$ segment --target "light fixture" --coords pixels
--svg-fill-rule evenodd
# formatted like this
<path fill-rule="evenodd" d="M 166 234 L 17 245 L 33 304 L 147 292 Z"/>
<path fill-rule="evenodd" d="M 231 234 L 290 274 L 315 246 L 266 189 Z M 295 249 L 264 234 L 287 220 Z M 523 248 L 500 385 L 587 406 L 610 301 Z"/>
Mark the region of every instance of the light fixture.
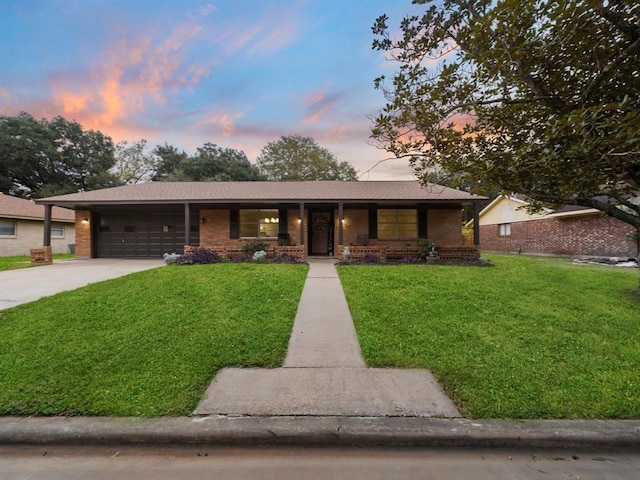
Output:
<path fill-rule="evenodd" d="M 271 219 L 271 223 L 278 223 L 278 219 L 277 219 L 273 217 Z"/>
<path fill-rule="evenodd" d="M 269 218 L 265 218 L 265 223 L 270 223 L 270 219 Z"/>
<path fill-rule="evenodd" d="M 89 223 L 89 222 L 88 218 L 84 217 L 83 217 L 81 221 L 81 223 L 85 225 Z"/>

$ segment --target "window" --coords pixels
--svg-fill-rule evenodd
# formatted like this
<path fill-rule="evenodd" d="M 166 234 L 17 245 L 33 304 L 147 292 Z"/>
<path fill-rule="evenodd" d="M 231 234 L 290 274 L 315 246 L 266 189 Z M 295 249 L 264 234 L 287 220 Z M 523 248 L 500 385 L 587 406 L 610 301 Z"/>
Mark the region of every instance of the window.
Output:
<path fill-rule="evenodd" d="M 510 223 L 506 223 L 504 224 L 499 224 L 499 236 L 510 236 L 511 234 L 511 225 Z"/>
<path fill-rule="evenodd" d="M 51 237 L 54 238 L 64 238 L 65 230 L 65 228 L 63 224 L 53 223 L 51 225 Z"/>
<path fill-rule="evenodd" d="M 240 237 L 278 237 L 279 215 L 278 209 L 241 209 L 239 213 Z"/>
<path fill-rule="evenodd" d="M 378 209 L 377 217 L 378 223 L 378 238 L 383 239 L 413 239 L 417 237 L 417 209 Z"/>
<path fill-rule="evenodd" d="M 16 236 L 16 222 L 11 220 L 0 219 L 0 236 Z"/>

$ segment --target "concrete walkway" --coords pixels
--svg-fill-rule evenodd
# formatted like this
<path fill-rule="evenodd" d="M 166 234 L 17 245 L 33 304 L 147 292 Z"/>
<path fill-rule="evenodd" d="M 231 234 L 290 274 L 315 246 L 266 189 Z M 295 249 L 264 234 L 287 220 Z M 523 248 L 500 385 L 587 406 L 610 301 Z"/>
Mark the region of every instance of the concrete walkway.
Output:
<path fill-rule="evenodd" d="M 310 269 L 304 286 L 283 368 L 273 369 L 224 369 L 219 372 L 194 413 L 199 416 L 218 415 L 282 416 L 347 416 L 460 417 L 456 407 L 444 394 L 433 376 L 428 370 L 368 369 L 363 359 L 354 326 L 333 259 L 310 260 Z"/>
<path fill-rule="evenodd" d="M 53 264 L 14 270 L 0 271 L 0 310 L 13 307 L 64 291 L 77 289 L 91 283 L 98 282 L 157 267 L 164 265 L 163 260 L 145 259 L 141 260 L 103 259 L 90 259 L 84 260 L 71 259 L 55 261 Z"/>

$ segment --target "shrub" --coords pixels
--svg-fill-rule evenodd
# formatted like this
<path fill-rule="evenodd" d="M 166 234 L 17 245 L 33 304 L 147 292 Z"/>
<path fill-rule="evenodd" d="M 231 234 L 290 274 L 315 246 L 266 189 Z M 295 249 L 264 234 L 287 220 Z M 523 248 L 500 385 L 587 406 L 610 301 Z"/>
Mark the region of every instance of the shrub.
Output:
<path fill-rule="evenodd" d="M 172 264 L 178 264 L 182 263 L 182 259 L 183 255 L 173 252 L 175 253 L 164 253 L 163 256 L 164 261 L 167 265 Z"/>
<path fill-rule="evenodd" d="M 215 251 L 205 248 L 196 248 L 191 252 L 183 256 L 181 263 L 190 264 L 211 264 L 220 262 L 220 255 Z"/>
<path fill-rule="evenodd" d="M 418 255 L 421 260 L 426 261 L 430 257 L 434 257 L 437 253 L 437 248 L 436 243 L 432 241 L 427 239 L 418 239 L 418 247 L 421 249 Z"/>
<path fill-rule="evenodd" d="M 253 259 L 253 255 L 248 253 L 234 253 L 228 256 L 228 260 L 233 263 L 242 263 L 251 261 Z"/>
<path fill-rule="evenodd" d="M 290 264 L 297 263 L 297 260 L 295 256 L 287 253 L 283 253 L 283 254 L 275 256 L 272 260 L 276 263 Z"/>
<path fill-rule="evenodd" d="M 252 259 L 256 262 L 264 262 L 266 259 L 267 255 L 266 251 L 262 250 L 257 250 L 253 255 Z"/>
<path fill-rule="evenodd" d="M 401 264 L 414 264 L 421 263 L 421 259 L 417 257 L 411 256 L 410 256 L 402 258 L 399 262 Z"/>
<path fill-rule="evenodd" d="M 264 251 L 269 248 L 269 243 L 261 240 L 256 240 L 246 243 L 243 247 L 245 252 L 252 255 L 259 251 Z"/>
<path fill-rule="evenodd" d="M 354 260 L 350 263 L 362 265 L 371 265 L 382 264 L 383 262 L 378 256 L 370 254 L 367 254 L 362 257 Z"/>

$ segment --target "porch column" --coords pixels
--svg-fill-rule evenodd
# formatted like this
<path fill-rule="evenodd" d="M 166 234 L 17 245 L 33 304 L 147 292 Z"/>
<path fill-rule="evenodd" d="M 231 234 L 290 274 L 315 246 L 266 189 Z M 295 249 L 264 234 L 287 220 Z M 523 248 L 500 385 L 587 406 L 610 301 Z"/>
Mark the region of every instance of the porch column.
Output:
<path fill-rule="evenodd" d="M 474 240 L 474 246 L 478 246 L 480 243 L 480 232 L 479 217 L 480 207 L 478 202 L 474 202 L 474 210 L 473 214 L 474 224 L 473 232 Z"/>
<path fill-rule="evenodd" d="M 304 228 L 304 204 L 302 201 L 300 204 L 299 218 L 300 234 L 300 245 L 305 245 Z"/>
<path fill-rule="evenodd" d="M 338 245 L 343 245 L 343 221 L 344 209 L 344 205 L 343 203 L 339 203 L 338 208 L 339 223 L 338 234 Z"/>
<path fill-rule="evenodd" d="M 184 245 L 190 245 L 190 204 L 185 202 L 184 207 L 184 216 L 185 240 Z"/>
<path fill-rule="evenodd" d="M 43 246 L 47 247 L 51 246 L 51 231 L 52 209 L 52 205 L 49 204 L 45 205 L 44 223 Z"/>

